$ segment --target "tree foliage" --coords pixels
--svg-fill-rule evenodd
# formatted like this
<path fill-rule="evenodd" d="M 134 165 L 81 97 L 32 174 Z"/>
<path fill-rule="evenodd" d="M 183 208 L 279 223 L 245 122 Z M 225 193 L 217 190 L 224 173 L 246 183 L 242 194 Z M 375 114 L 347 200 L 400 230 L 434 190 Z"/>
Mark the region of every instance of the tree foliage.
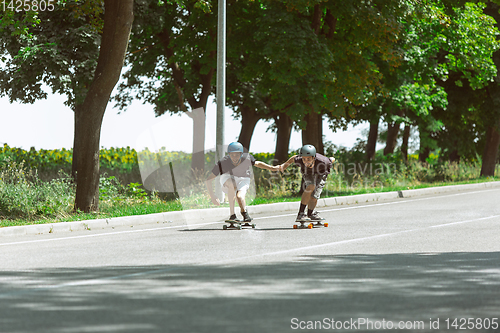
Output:
<path fill-rule="evenodd" d="M 235 117 L 251 117 L 251 127 L 261 118 L 275 120 L 272 129 L 295 127 L 305 129 L 312 115 L 327 115 L 332 129 L 344 127 L 350 121 L 374 121 L 380 118 L 392 125 L 402 123 L 419 127 L 422 151 L 441 148 L 441 157 L 455 159 L 475 159 L 484 146 L 486 129 L 500 118 L 499 103 L 495 91 L 499 83 L 495 55 L 500 48 L 498 26 L 494 18 L 498 13 L 498 1 L 406 0 L 258 0 L 250 1 L 228 0 L 227 103 L 233 108 Z M 184 112 L 206 106 L 207 99 L 215 90 L 217 19 L 217 2 L 206 0 L 136 0 L 135 17 L 127 60 L 128 68 L 116 99 L 120 108 L 125 108 L 136 98 L 153 105 L 157 114 Z M 0 53 L 4 67 L 0 72 L 0 95 L 8 95 L 11 101 L 30 103 L 47 96 L 45 87 L 67 96 L 67 105 L 74 109 L 83 103 L 94 77 L 103 25 L 103 0 L 60 0 L 54 12 L 1 12 Z"/>
<path fill-rule="evenodd" d="M 82 12 L 82 8 L 78 4 L 77 0 L 68 0 L 56 7 L 54 11 L 47 11 L 36 13 L 26 12 L 10 12 L 12 22 L 25 22 L 31 18 L 36 18 L 36 22 L 30 26 L 25 26 L 23 34 L 19 30 L 19 24 L 6 24 L 0 34 L 0 47 L 5 53 L 2 59 L 5 67 L 0 73 L 0 94 L 9 96 L 10 102 L 34 103 L 37 99 L 45 99 L 47 95 L 46 86 L 50 88 L 52 93 L 57 93 L 68 96 L 65 104 L 73 109 L 83 102 L 96 67 L 100 40 L 99 29 L 92 25 L 98 13 L 93 13 L 90 18 Z"/>
<path fill-rule="evenodd" d="M 483 12 L 485 5 L 480 3 L 450 3 L 446 1 L 422 1 L 414 4 L 411 13 L 404 23 L 405 33 L 401 35 L 400 45 L 404 53 L 404 61 L 392 77 L 386 74 L 384 83 L 390 94 L 384 96 L 368 109 L 367 119 L 374 110 L 389 123 L 400 122 L 418 126 L 421 137 L 421 152 L 441 148 L 443 157 L 456 159 L 460 156 L 468 159 L 475 158 L 481 138 L 484 134 L 484 107 L 485 95 L 482 89 L 491 83 L 497 72 L 492 56 L 499 47 L 497 39 L 498 31 L 494 20 Z M 393 110 L 404 110 L 399 114 Z"/>
<path fill-rule="evenodd" d="M 207 97 L 210 93 L 213 82 L 211 77 L 216 67 L 216 46 L 217 24 L 215 15 L 211 12 L 206 12 L 210 7 L 202 6 L 196 1 L 185 1 L 180 4 L 176 2 L 162 2 L 141 0 L 135 3 L 136 17 L 131 37 L 130 52 L 127 59 L 129 70 L 124 74 L 125 82 L 119 86 L 119 93 L 116 99 L 120 108 L 125 109 L 135 97 L 153 105 L 158 116 L 167 112 L 174 113 L 186 111 L 188 107 L 194 108 L 206 105 L 199 105 L 203 94 Z M 208 77 L 208 87 L 205 82 Z"/>

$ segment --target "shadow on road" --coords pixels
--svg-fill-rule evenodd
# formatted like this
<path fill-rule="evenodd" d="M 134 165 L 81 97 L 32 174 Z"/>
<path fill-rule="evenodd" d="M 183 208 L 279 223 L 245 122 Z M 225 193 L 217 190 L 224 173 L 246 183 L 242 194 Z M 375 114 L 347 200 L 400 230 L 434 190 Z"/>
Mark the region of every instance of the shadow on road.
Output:
<path fill-rule="evenodd" d="M 420 321 L 425 324 L 425 329 L 413 329 L 405 331 L 432 332 L 448 332 L 453 330 L 446 328 L 446 318 L 485 318 L 500 317 L 500 252 L 486 253 L 391 254 L 371 255 L 296 256 L 292 262 L 274 262 L 267 264 L 238 263 L 221 265 L 175 265 L 132 267 L 101 267 L 42 269 L 31 271 L 4 271 L 0 273 L 0 332 L 288 332 L 294 332 L 292 318 L 302 321 L 319 321 L 324 325 L 332 320 L 357 322 L 358 318 L 365 318 L 375 326 L 383 320 L 393 322 L 395 326 L 401 321 L 417 325 Z M 359 321 L 355 329 L 339 330 L 365 332 L 386 330 L 360 326 Z M 429 330 L 429 320 L 439 320 L 439 329 Z"/>

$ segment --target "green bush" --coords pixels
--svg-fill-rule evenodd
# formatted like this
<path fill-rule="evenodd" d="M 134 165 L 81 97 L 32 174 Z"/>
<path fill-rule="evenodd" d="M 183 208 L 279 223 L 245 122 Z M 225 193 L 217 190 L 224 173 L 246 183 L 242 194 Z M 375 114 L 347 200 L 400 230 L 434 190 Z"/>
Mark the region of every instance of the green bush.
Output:
<path fill-rule="evenodd" d="M 11 162 L 0 171 L 0 215 L 4 218 L 18 218 L 33 219 L 39 217 L 51 217 L 62 216 L 68 214 L 72 211 L 74 202 L 74 187 L 71 183 L 69 178 L 61 174 L 61 178 L 56 179 L 46 182 L 40 181 L 37 174 L 31 170 L 26 168 L 23 163 Z"/>

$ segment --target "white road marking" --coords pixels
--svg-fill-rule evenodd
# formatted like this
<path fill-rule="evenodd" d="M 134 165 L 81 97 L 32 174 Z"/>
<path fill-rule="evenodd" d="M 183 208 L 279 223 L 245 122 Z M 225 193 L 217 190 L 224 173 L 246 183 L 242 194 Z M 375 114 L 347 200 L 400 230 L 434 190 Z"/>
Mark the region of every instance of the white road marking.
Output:
<path fill-rule="evenodd" d="M 237 261 L 241 261 L 261 257 L 285 254 L 295 252 L 303 252 L 308 250 L 351 243 L 359 242 L 398 235 L 435 228 L 439 228 L 486 220 L 496 218 L 500 218 L 500 215 L 493 215 L 493 216 L 448 223 L 390 233 L 333 242 L 284 250 L 239 257 L 209 262 L 201 264 L 196 264 L 193 266 L 218 265 L 225 264 Z M 154 270 L 100 278 L 85 280 L 79 280 L 41 287 L 29 288 L 22 290 L 0 294 L 0 299 L 36 291 L 50 290 L 71 287 L 108 284 L 110 281 L 135 277 L 141 277 L 150 275 L 161 274 L 181 269 L 180 267 L 173 267 L 158 270 Z"/>
<path fill-rule="evenodd" d="M 16 245 L 20 245 L 33 243 L 46 242 L 66 240 L 86 238 L 97 237 L 119 235 L 121 234 L 136 233 L 154 231 L 160 230 L 180 228 L 185 228 L 187 225 L 181 225 L 177 226 L 157 227 L 156 228 L 136 230 L 118 231 L 99 234 L 84 235 L 76 236 L 63 237 L 50 239 L 44 239 L 25 241 L 6 243 L 1 243 L 0 246 Z M 189 224 L 189 227 L 196 226 L 206 226 L 206 225 L 222 223 L 223 222 L 209 222 L 207 223 L 193 224 Z"/>
<path fill-rule="evenodd" d="M 494 215 L 490 216 L 474 219 L 435 225 L 431 226 L 399 231 L 391 233 L 381 234 L 377 235 L 358 238 L 339 241 L 332 242 L 297 248 L 254 255 L 236 258 L 231 260 L 226 260 L 218 262 L 210 263 L 213 264 L 222 263 L 230 261 L 246 259 L 271 255 L 283 254 L 292 252 L 308 250 L 318 248 L 345 244 L 363 241 L 392 236 L 419 231 L 435 228 L 439 228 L 468 223 L 486 220 L 496 218 L 500 218 L 500 215 Z"/>

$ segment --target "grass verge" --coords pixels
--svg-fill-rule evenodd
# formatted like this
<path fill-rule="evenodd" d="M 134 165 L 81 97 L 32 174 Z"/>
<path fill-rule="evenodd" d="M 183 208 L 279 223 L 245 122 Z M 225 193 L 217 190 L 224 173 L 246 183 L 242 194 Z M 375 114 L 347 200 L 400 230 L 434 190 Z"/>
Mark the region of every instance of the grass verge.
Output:
<path fill-rule="evenodd" d="M 156 197 L 148 198 L 139 193 L 139 197 L 134 198 L 126 197 L 107 197 L 104 195 L 100 203 L 100 212 L 96 213 L 60 213 L 54 216 L 44 217 L 35 216 L 26 218 L 7 219 L 9 218 L 0 219 L 0 227 L 18 226 L 64 222 L 79 221 L 127 216 L 151 214 L 172 211 L 179 211 L 185 209 L 198 209 L 212 207 L 207 197 L 200 197 L 190 198 L 181 202 L 180 200 L 164 201 Z M 377 187 L 347 188 L 339 189 L 329 189 L 323 192 L 322 198 L 345 196 L 361 194 L 389 192 L 434 187 L 467 184 L 475 184 L 495 181 L 499 181 L 498 177 L 486 177 L 467 181 L 447 182 L 421 183 L 410 185 L 406 184 Z M 300 196 L 296 195 L 286 195 L 269 197 L 265 197 L 257 195 L 250 205 L 256 205 L 285 202 L 295 202 L 300 201 Z M 229 204 L 225 203 L 220 206 L 229 208 Z M 109 191 L 109 187 L 103 191 Z"/>

